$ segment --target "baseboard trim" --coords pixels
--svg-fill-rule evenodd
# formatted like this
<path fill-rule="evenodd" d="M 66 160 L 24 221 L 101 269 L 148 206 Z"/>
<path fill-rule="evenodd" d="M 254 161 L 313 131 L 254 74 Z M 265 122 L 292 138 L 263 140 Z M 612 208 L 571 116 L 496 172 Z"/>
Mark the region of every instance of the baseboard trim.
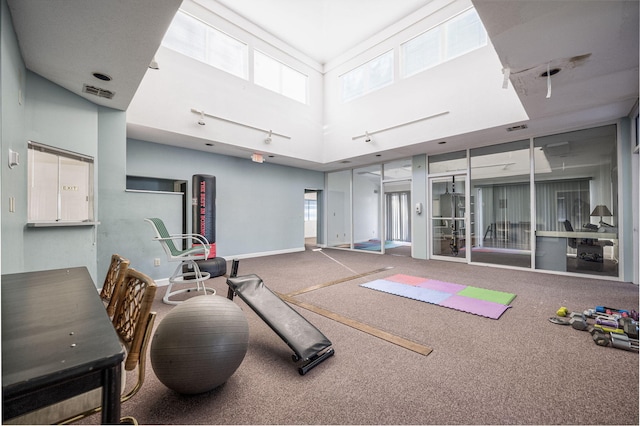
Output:
<path fill-rule="evenodd" d="M 161 278 L 163 279 L 158 279 L 154 280 L 157 286 L 160 287 L 169 285 L 169 278 Z"/>
<path fill-rule="evenodd" d="M 280 250 L 264 252 L 249 253 L 236 255 L 232 255 L 216 256 L 222 258 L 226 261 L 231 261 L 235 259 L 239 260 L 244 259 L 269 256 L 275 255 L 292 253 L 304 251 L 306 250 L 304 246 L 299 248 L 295 248 Z M 169 285 L 169 277 L 154 280 L 158 287 L 167 286 Z"/>
<path fill-rule="evenodd" d="M 300 248 L 295 248 L 263 252 L 250 253 L 234 255 L 230 255 L 218 256 L 223 258 L 228 261 L 236 259 L 240 260 L 245 259 L 258 257 L 262 257 L 275 255 L 293 253 L 298 252 L 305 251 L 305 247 L 298 247 Z"/>

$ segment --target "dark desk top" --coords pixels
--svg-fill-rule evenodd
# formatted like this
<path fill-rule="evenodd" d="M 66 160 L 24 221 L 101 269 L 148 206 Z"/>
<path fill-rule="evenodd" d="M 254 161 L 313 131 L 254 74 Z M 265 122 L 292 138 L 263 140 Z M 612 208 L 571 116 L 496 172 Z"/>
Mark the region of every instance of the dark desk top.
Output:
<path fill-rule="evenodd" d="M 86 267 L 2 275 L 1 283 L 2 381 L 3 399 L 69 378 L 81 376 L 89 372 L 119 364 L 124 359 L 124 352 L 95 286 Z"/>

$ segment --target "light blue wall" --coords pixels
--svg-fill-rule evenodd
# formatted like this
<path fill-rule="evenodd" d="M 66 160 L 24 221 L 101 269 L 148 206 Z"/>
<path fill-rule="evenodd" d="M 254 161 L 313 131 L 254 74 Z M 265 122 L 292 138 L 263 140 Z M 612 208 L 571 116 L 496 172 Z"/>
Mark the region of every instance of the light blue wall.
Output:
<path fill-rule="evenodd" d="M 99 223 L 98 229 L 98 247 L 97 260 L 99 277 L 105 277 L 112 254 L 116 253 L 130 260 L 131 267 L 145 273 L 155 279 L 168 278 L 176 267 L 166 263 L 166 256 L 158 243 L 151 241 L 154 235 L 151 226 L 144 221 L 145 217 L 155 216 L 162 212 L 176 212 L 172 214 L 163 214 L 167 227 L 175 227 L 179 230 L 181 225 L 180 208 L 180 197 L 175 195 L 126 192 L 126 113 L 108 108 L 100 108 L 98 131 L 99 139 L 98 168 L 98 200 L 97 207 Z M 161 267 L 153 267 L 153 258 L 162 258 Z M 102 281 L 96 284 L 101 287 Z"/>
<path fill-rule="evenodd" d="M 27 155 L 24 131 L 25 125 L 24 102 L 23 98 L 25 89 L 26 70 L 20 54 L 9 11 L 5 0 L 0 0 L 0 91 L 1 95 L 0 112 L 0 159 L 1 181 L 0 214 L 2 219 L 1 234 L 1 255 L 2 259 L 0 270 L 3 274 L 22 271 L 24 267 L 24 252 L 23 229 L 25 221 L 27 204 L 26 193 L 26 159 Z M 9 149 L 19 153 L 21 161 L 21 165 L 12 169 L 7 167 Z M 9 212 L 9 200 L 12 196 L 15 200 L 16 206 L 16 213 Z"/>
<path fill-rule="evenodd" d="M 427 219 L 428 215 L 427 208 L 427 164 L 426 155 L 417 155 L 412 158 L 412 199 L 411 204 L 412 214 L 412 257 L 419 259 L 427 259 L 427 235 L 428 223 Z M 418 214 L 414 208 L 417 203 L 422 203 L 422 213 Z"/>
<path fill-rule="evenodd" d="M 619 228 L 628 230 L 630 231 L 620 235 L 620 244 L 619 251 L 622 255 L 620 276 L 626 281 L 633 281 L 634 277 L 634 263 L 638 259 L 634 259 L 633 234 L 631 231 L 633 228 L 633 209 L 632 202 L 633 198 L 632 193 L 634 186 L 632 182 L 632 157 L 624 154 L 632 152 L 634 143 L 631 136 L 631 129 L 632 121 L 628 118 L 622 118 L 618 125 L 618 151 L 619 155 L 618 160 L 620 171 L 618 183 L 619 201 Z"/>
<path fill-rule="evenodd" d="M 97 106 L 70 92 L 31 72 L 27 72 L 25 108 L 25 137 L 22 142 L 26 146 L 27 141 L 31 140 L 62 149 L 79 153 L 96 158 L 98 141 L 97 136 L 98 112 Z M 24 228 L 24 269 L 28 271 L 78 266 L 86 266 L 95 280 L 96 276 L 96 237 L 95 228 L 91 226 L 80 227 Z M 27 165 L 25 160 L 20 168 L 24 173 L 22 183 L 22 198 L 27 196 Z M 25 224 L 27 221 L 26 210 L 21 216 Z"/>
<path fill-rule="evenodd" d="M 263 163 L 255 163 L 247 159 L 224 156 L 131 139 L 127 143 L 127 174 L 132 175 L 188 181 L 188 192 L 190 200 L 192 175 L 198 174 L 216 176 L 216 237 L 217 255 L 228 258 L 304 250 L 304 188 L 324 188 L 324 173 Z M 176 206 L 173 210 L 157 209 L 154 214 L 162 218 L 178 214 Z M 176 223 L 168 231 L 178 233 L 181 223 Z M 191 229 L 191 217 L 188 217 L 188 229 Z"/>
<path fill-rule="evenodd" d="M 97 155 L 97 133 L 98 111 L 96 105 L 85 100 L 25 69 L 18 47 L 5 0 L 2 0 L 2 70 L 2 201 L 2 274 L 9 273 L 86 265 L 95 281 L 96 275 L 96 236 L 94 227 L 27 228 L 27 141 L 32 140 L 45 144 L 94 157 Z M 9 148 L 20 154 L 20 165 L 10 169 L 6 165 Z M 15 212 L 9 212 L 9 197 L 15 197 Z"/>

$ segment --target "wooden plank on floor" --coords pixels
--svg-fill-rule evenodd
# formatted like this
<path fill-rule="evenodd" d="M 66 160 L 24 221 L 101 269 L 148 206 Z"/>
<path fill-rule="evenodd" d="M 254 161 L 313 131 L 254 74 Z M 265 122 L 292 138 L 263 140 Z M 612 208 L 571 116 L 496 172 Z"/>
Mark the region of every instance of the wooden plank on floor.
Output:
<path fill-rule="evenodd" d="M 432 352 L 431 348 L 404 338 L 379 329 L 328 310 L 305 302 L 299 301 L 287 295 L 278 294 L 281 298 L 287 302 L 351 327 L 407 349 L 426 356 Z"/>
<path fill-rule="evenodd" d="M 340 279 L 325 283 L 312 286 L 293 292 L 286 294 L 287 297 L 291 297 L 323 288 L 352 280 L 371 275 L 393 269 L 393 267 L 390 266 L 378 269 Z"/>

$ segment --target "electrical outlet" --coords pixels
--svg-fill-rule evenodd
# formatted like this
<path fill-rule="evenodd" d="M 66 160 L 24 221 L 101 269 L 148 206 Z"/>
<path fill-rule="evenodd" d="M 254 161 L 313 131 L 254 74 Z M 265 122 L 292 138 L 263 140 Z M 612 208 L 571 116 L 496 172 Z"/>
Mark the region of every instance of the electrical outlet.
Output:
<path fill-rule="evenodd" d="M 160 267 L 161 262 L 160 258 L 155 258 L 154 261 L 154 266 L 158 267 L 159 265 Z"/>

